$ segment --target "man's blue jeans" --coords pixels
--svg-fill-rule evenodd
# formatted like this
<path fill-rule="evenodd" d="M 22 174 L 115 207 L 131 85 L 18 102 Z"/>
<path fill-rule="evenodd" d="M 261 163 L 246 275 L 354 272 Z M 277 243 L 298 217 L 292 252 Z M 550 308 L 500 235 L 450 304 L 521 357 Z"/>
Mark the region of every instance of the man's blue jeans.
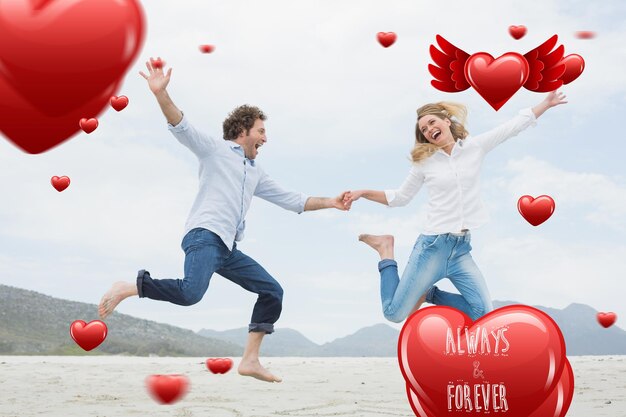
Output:
<path fill-rule="evenodd" d="M 396 261 L 389 259 L 381 260 L 378 265 L 381 276 L 381 300 L 385 318 L 393 322 L 400 322 L 407 318 L 420 297 L 427 291 L 426 301 L 433 304 L 450 306 L 462 311 L 474 321 L 494 308 L 493 307 L 484 278 L 471 257 L 470 232 L 460 235 L 448 233 L 439 235 L 419 235 L 400 281 Z M 434 284 L 438 281 L 447 277 L 459 291 L 460 295 L 439 290 Z"/>
<path fill-rule="evenodd" d="M 166 301 L 176 304 L 186 306 L 194 304 L 200 301 L 208 288 L 212 274 L 217 273 L 251 292 L 259 294 L 253 310 L 249 331 L 270 333 L 274 332 L 274 324 L 280 316 L 282 309 L 282 302 L 283 290 L 277 281 L 262 267 L 255 261 L 234 247 L 232 251 L 228 249 L 219 236 L 208 230 L 201 228 L 195 228 L 187 233 L 183 239 L 181 246 L 185 253 L 184 272 L 184 279 L 151 279 L 149 272 L 144 270 L 139 271 L 137 279 L 138 296 L 152 299 Z"/>

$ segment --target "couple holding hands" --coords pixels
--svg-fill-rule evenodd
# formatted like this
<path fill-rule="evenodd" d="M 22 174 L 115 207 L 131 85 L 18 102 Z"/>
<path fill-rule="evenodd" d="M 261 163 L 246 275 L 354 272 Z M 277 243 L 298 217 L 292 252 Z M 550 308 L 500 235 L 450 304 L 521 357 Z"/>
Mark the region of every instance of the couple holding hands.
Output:
<path fill-rule="evenodd" d="M 244 237 L 245 217 L 254 195 L 296 213 L 329 208 L 349 210 L 353 202 L 362 198 L 392 207 L 405 206 L 425 184 L 429 195 L 427 223 L 417 240 L 401 277 L 394 256 L 393 236 L 360 235 L 358 239 L 377 251 L 381 259 L 378 264 L 381 280 L 380 292 L 384 317 L 393 322 L 402 322 L 424 302 L 457 308 L 475 320 L 493 309 L 485 280 L 471 257 L 470 230 L 486 223 L 487 214 L 480 198 L 479 172 L 485 155 L 496 146 L 530 126 L 548 109 L 566 102 L 562 93 L 552 91 L 535 107 L 522 110 L 511 120 L 481 135 L 470 136 L 464 126 L 466 115 L 465 107 L 456 103 L 442 102 L 424 105 L 417 110 L 416 137 L 411 156 L 413 163 L 408 175 L 399 188 L 388 190 L 349 190 L 334 198 L 314 197 L 284 189 L 265 173 L 256 160 L 259 150 L 267 141 L 265 126 L 266 115 L 256 107 L 243 105 L 234 109 L 223 123 L 223 139 L 212 138 L 197 130 L 174 104 L 166 90 L 173 69 L 166 71 L 147 62 L 148 74 L 141 72 L 167 120 L 169 129 L 177 140 L 197 156 L 199 163 L 199 189 L 186 223 L 182 247 L 185 253 L 184 279 L 153 279 L 148 271 L 140 270 L 135 282 L 116 282 L 102 298 L 98 312 L 104 320 L 125 297 L 138 296 L 189 306 L 201 300 L 214 272 L 258 295 L 252 314 L 247 343 L 237 372 L 268 382 L 281 382 L 280 378 L 263 367 L 259 360 L 259 351 L 264 335 L 274 332 L 274 324 L 281 314 L 283 291 L 279 283 L 258 263 L 238 249 L 236 243 Z M 458 288 L 459 294 L 442 291 L 433 284 L 446 277 Z"/>

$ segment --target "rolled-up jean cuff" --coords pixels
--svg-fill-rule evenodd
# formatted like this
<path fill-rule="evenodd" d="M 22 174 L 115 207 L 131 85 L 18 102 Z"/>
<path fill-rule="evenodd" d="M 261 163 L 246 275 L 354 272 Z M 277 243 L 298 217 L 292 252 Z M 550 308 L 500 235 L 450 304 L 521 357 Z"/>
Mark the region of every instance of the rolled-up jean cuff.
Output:
<path fill-rule="evenodd" d="M 383 270 L 385 268 L 391 266 L 393 266 L 397 268 L 397 263 L 395 260 L 391 259 L 382 259 L 378 264 L 378 268 L 379 272 Z"/>
<path fill-rule="evenodd" d="M 138 296 L 141 298 L 145 297 L 143 293 L 143 280 L 145 275 L 150 276 L 150 273 L 147 271 L 142 269 L 138 271 L 137 279 L 136 283 L 138 292 Z"/>
<path fill-rule="evenodd" d="M 439 289 L 435 286 L 432 286 L 426 293 L 425 301 L 431 304 L 434 304 L 433 300 L 434 298 L 435 291 Z"/>
<path fill-rule="evenodd" d="M 265 332 L 266 334 L 270 334 L 274 332 L 274 325 L 270 323 L 251 323 L 250 322 L 248 331 L 251 332 Z"/>

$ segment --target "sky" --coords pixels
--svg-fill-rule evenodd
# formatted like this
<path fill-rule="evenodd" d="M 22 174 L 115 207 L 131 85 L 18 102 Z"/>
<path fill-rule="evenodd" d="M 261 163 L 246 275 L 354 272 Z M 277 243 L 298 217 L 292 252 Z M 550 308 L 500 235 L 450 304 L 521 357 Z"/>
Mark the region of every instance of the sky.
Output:
<path fill-rule="evenodd" d="M 349 189 L 396 189 L 410 170 L 408 155 L 414 140 L 415 110 L 425 103 L 448 100 L 467 104 L 469 134 L 478 134 L 508 120 L 521 109 L 538 104 L 546 95 L 521 89 L 496 113 L 473 88 L 456 94 L 439 92 L 430 85 L 428 48 L 439 34 L 469 54 L 482 51 L 497 57 L 508 51 L 526 53 L 556 33 L 567 54 L 577 53 L 587 62 L 581 78 L 562 88 L 570 103 L 549 110 L 530 128 L 496 148 L 485 160 L 482 175 L 482 197 L 491 215 L 490 223 L 472 232 L 473 257 L 485 276 L 492 298 L 563 309 L 571 303 L 585 303 L 600 311 L 617 313 L 619 322 L 626 319 L 626 186 L 623 124 L 626 96 L 623 68 L 626 64 L 626 4 L 617 0 L 594 2 L 555 0 L 525 2 L 401 1 L 257 1 L 153 0 L 143 3 L 147 26 L 145 44 L 117 93 L 129 97 L 130 105 L 119 114 L 108 107 L 99 117 L 100 127 L 89 135 L 82 132 L 60 146 L 39 155 L 26 154 L 8 141 L 0 138 L 0 283 L 94 305 L 115 280 L 134 280 L 138 269 L 148 269 L 154 278 L 182 278 L 184 255 L 180 247 L 185 223 L 198 187 L 197 158 L 168 132 L 164 118 L 140 71 L 149 57 L 161 56 L 173 70 L 168 92 L 197 128 L 221 139 L 221 123 L 233 108 L 245 103 L 259 106 L 267 115 L 267 142 L 256 159 L 280 185 L 314 196 L 334 196 Z M 237 246 L 260 263 L 280 282 L 285 291 L 282 316 L 275 326 L 296 329 L 316 343 L 325 343 L 385 320 L 381 312 L 376 252 L 356 240 L 359 233 L 392 234 L 396 239 L 396 258 L 401 272 L 426 219 L 426 192 L 424 188 L 408 206 L 393 209 L 368 201 L 357 201 L 349 213 L 332 210 L 295 214 L 255 198 L 247 217 L 246 238 Z M 187 328 L 223 330 L 247 326 L 256 296 L 215 274 L 201 303 L 186 308 L 148 299 L 129 298 L 117 307 L 119 312 Z M 548 194 L 556 201 L 555 215 L 536 228 L 518 214 L 516 201 L 523 195 L 539 196 Z M 49 183 L 52 176 L 69 175 L 71 186 L 60 194 Z M 386 49 L 376 42 L 377 32 L 396 32 L 397 43 Z M 509 36 L 508 25 L 525 25 L 529 32 L 518 41 Z M 595 31 L 594 39 L 577 39 L 575 31 Z M 198 45 L 215 44 L 214 53 L 201 54 Z M 440 288 L 452 289 L 447 281 Z"/>

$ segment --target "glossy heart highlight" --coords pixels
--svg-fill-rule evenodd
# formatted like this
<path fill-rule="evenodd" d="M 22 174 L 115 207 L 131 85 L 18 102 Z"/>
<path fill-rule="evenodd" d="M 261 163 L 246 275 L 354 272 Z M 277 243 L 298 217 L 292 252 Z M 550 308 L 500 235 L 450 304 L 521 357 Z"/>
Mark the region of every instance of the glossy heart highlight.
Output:
<path fill-rule="evenodd" d="M 524 194 L 518 201 L 518 210 L 524 219 L 526 219 L 531 225 L 536 226 L 541 224 L 551 217 L 555 209 L 555 202 L 550 196 L 544 195 L 534 198 Z"/>
<path fill-rule="evenodd" d="M 90 351 L 100 345 L 106 338 L 108 330 L 106 324 L 99 320 L 95 320 L 88 323 L 82 320 L 75 320 L 70 327 L 70 334 L 72 338 L 80 347 L 86 351 Z"/>

